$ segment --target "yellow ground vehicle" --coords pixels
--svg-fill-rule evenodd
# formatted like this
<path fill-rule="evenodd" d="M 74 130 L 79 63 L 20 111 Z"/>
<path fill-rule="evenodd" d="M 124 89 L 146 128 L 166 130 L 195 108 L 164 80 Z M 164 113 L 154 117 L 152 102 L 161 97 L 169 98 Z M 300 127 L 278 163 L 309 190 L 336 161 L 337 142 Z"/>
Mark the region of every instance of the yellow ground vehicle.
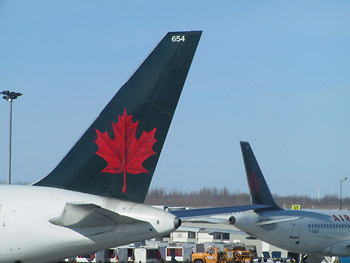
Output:
<path fill-rule="evenodd" d="M 226 247 L 222 253 L 218 248 L 214 247 L 210 247 L 206 252 L 193 253 L 192 256 L 192 262 L 197 263 L 252 263 L 253 261 L 253 254 L 251 251 L 247 250 L 243 247 L 239 247 L 232 249 L 227 249 Z"/>

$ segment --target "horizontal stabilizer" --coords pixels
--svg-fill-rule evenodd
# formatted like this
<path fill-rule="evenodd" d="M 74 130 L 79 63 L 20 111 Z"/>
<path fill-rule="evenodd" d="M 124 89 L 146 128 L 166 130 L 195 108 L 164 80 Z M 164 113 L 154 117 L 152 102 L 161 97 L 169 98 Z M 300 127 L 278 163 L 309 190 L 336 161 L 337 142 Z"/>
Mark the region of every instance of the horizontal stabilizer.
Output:
<path fill-rule="evenodd" d="M 130 224 L 139 222 L 141 221 L 125 216 L 121 215 L 112 211 L 108 210 L 94 204 L 81 204 L 67 203 L 64 208 L 63 212 L 59 217 L 51 219 L 50 222 L 56 225 L 71 228 L 91 228 L 112 226 L 116 226 L 120 224 Z"/>
<path fill-rule="evenodd" d="M 262 226 L 274 224 L 286 222 L 300 219 L 302 217 L 290 217 L 286 218 L 283 218 L 271 220 L 266 220 L 257 222 L 256 225 L 257 226 Z"/>
<path fill-rule="evenodd" d="M 227 224 L 229 216 L 231 216 L 231 214 L 227 215 L 228 214 L 222 214 L 218 215 L 213 215 L 199 216 L 187 217 L 183 217 L 181 218 L 181 222 L 185 223 L 186 222 L 199 224 L 202 223 L 223 224 Z M 219 216 L 221 217 L 218 217 Z"/>
<path fill-rule="evenodd" d="M 196 209 L 180 210 L 170 210 L 169 212 L 173 214 L 181 219 L 183 218 L 208 216 L 220 214 L 226 214 L 240 212 L 251 210 L 254 210 L 266 208 L 270 207 L 271 206 L 263 205 L 243 205 L 241 206 L 232 206 L 220 207 L 200 208 Z"/>

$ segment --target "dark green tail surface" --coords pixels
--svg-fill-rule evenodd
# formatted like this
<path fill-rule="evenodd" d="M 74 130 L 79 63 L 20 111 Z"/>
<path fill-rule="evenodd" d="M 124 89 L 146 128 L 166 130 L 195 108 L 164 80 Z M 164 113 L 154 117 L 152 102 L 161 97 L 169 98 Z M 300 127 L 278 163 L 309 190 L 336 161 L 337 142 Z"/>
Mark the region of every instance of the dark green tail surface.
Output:
<path fill-rule="evenodd" d="M 265 205 L 270 206 L 274 208 L 279 208 L 275 202 L 266 182 L 258 163 L 250 146 L 248 142 L 240 142 L 245 168 L 251 196 L 252 204 Z"/>
<path fill-rule="evenodd" d="M 137 202 L 143 202 L 145 198 L 173 116 L 195 52 L 201 35 L 200 30 L 190 32 L 173 32 L 167 34 L 128 81 L 122 87 L 107 105 L 87 131 L 52 172 L 34 185 L 41 186 L 56 187 L 76 191 Z"/>

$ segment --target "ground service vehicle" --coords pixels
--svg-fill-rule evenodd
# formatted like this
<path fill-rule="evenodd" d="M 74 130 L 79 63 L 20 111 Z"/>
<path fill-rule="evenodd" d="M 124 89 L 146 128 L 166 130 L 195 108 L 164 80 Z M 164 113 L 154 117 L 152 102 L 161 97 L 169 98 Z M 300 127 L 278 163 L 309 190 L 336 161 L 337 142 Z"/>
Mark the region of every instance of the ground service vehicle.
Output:
<path fill-rule="evenodd" d="M 253 254 L 251 251 L 247 250 L 243 247 L 233 248 L 235 249 L 227 249 L 226 247 L 222 253 L 217 247 L 210 247 L 206 252 L 194 253 L 192 255 L 192 261 L 195 263 L 235 263 L 233 262 L 242 263 L 252 263 L 253 261 Z"/>

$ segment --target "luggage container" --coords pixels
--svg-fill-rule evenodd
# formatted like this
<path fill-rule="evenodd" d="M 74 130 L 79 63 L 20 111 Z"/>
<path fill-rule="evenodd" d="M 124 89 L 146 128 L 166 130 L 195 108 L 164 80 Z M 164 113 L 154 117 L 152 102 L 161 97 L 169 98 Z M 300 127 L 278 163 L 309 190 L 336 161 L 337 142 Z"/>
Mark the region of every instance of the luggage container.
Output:
<path fill-rule="evenodd" d="M 90 254 L 92 255 L 86 255 L 78 256 L 75 258 L 75 262 L 78 263 L 94 263 L 96 262 L 95 258 L 95 254 Z"/>
<path fill-rule="evenodd" d="M 161 260 L 161 256 L 159 248 L 155 247 L 142 247 L 138 248 L 135 248 L 134 251 L 134 262 L 137 263 L 159 263 Z"/>
<path fill-rule="evenodd" d="M 97 252 L 96 255 L 96 263 L 117 263 L 118 261 L 118 255 L 117 250 L 116 248 L 112 248 L 110 249 L 102 250 Z"/>
<path fill-rule="evenodd" d="M 175 261 L 180 262 L 191 262 L 192 248 L 188 247 L 167 247 L 166 252 L 166 262 L 169 262 L 174 263 Z"/>

